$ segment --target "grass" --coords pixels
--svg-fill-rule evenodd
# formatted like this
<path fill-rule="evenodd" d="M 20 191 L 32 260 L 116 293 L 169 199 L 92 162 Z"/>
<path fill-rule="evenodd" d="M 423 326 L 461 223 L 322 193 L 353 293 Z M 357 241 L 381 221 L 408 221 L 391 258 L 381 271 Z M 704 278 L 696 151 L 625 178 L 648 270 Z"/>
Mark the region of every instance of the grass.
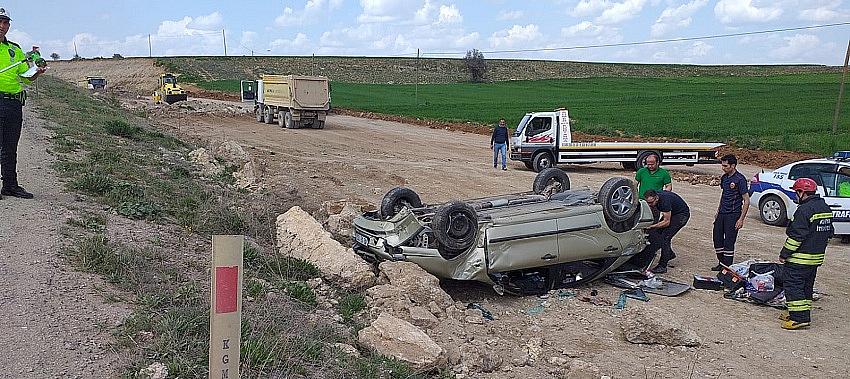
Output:
<path fill-rule="evenodd" d="M 124 366 L 121 376 L 130 378 L 155 361 L 167 365 L 169 377 L 192 378 L 208 377 L 209 304 L 208 267 L 188 252 L 195 245 L 176 246 L 157 238 L 150 238 L 144 247 L 131 246 L 110 238 L 107 211 L 123 217 L 159 224 L 150 227 L 160 232 L 170 224 L 185 228 L 190 241 L 208 241 L 211 234 L 241 234 L 249 236 L 260 244 L 247 244 L 243 254 L 245 268 L 244 297 L 241 353 L 243 378 L 289 377 L 297 376 L 339 378 L 422 378 L 445 375 L 441 373 L 414 373 L 403 363 L 379 357 L 353 358 L 340 353 L 332 344 L 340 342 L 354 344 L 355 337 L 350 330 L 336 328 L 326 320 L 308 317 L 318 304 L 318 298 L 306 281 L 320 276 L 319 270 L 308 262 L 273 253 L 275 217 L 290 205 L 275 194 L 244 194 L 229 186 L 226 178 L 200 178 L 184 160 L 191 146 L 148 127 L 119 108 L 116 101 L 94 99 L 75 88 L 50 78 L 43 78 L 35 101 L 38 111 L 55 116 L 53 151 L 58 154 L 57 170 L 70 190 L 89 196 L 90 201 L 108 206 L 106 211 L 84 211 L 66 222 L 70 230 L 64 235 L 72 240 L 64 250 L 66 258 L 77 270 L 98 274 L 124 294 L 120 296 L 133 304 L 133 313 L 114 333 Z M 362 297 L 344 300 L 346 312 L 355 313 L 363 306 Z M 286 296 L 269 296 L 272 291 Z"/>
<path fill-rule="evenodd" d="M 512 81 L 476 84 L 466 83 L 419 85 L 358 84 L 334 82 L 332 86 L 332 100 L 335 107 L 435 120 L 492 124 L 504 116 L 514 126 L 525 113 L 567 107 L 574 122 L 573 129 L 584 133 L 614 136 L 649 136 L 692 139 L 696 141 L 718 141 L 744 147 L 772 150 L 789 150 L 827 155 L 850 144 L 850 96 L 845 97 L 844 111 L 839 123 L 840 134 L 831 135 L 831 127 L 840 79 L 840 74 L 823 73 L 741 77 L 737 76 L 558 79 L 554 80 Z M 238 81 L 213 81 L 198 83 L 202 87 L 232 92 L 238 91 Z"/>

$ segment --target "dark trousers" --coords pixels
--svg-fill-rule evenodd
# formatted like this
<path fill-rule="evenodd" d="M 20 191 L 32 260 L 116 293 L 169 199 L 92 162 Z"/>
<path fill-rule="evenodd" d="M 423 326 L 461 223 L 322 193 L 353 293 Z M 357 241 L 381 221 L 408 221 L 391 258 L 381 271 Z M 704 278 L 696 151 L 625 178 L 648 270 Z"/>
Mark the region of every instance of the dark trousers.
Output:
<path fill-rule="evenodd" d="M 713 233 L 714 248 L 719 262 L 727 266 L 732 264 L 734 260 L 735 245 L 739 230 L 734 227 L 741 214 L 740 212 L 737 213 L 722 213 L 718 214 L 714 222 Z"/>
<path fill-rule="evenodd" d="M 666 267 L 669 261 L 676 257 L 675 253 L 672 249 L 672 239 L 687 223 L 689 219 L 689 213 L 683 214 L 675 214 L 671 216 L 670 224 L 666 227 L 662 229 L 649 229 L 648 234 L 649 244 L 639 253 L 635 255 L 631 262 L 644 267 L 650 263 L 659 249 L 661 250 L 661 256 L 658 263 L 659 266 Z"/>
<path fill-rule="evenodd" d="M 791 320 L 799 322 L 811 322 L 810 314 L 812 306 L 813 294 L 813 289 L 818 266 L 812 265 L 803 265 L 786 262 L 784 265 L 783 284 L 783 288 L 785 292 L 786 302 Z"/>
<path fill-rule="evenodd" d="M 9 187 L 18 185 L 17 180 L 16 166 L 17 162 L 17 149 L 21 134 L 22 124 L 22 107 L 20 102 L 16 100 L 0 99 L 0 176 L 2 176 L 3 187 Z"/>

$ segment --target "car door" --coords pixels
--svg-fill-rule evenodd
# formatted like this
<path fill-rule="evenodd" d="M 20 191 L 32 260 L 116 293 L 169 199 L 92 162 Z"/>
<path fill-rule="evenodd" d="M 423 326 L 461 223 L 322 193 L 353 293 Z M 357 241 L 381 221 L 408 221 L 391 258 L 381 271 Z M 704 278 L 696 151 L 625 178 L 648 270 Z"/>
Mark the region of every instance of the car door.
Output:
<path fill-rule="evenodd" d="M 550 145 L 555 137 L 555 131 L 553 127 L 553 117 L 549 116 L 537 116 L 529 120 L 524 132 L 524 144 L 537 144 Z"/>
<path fill-rule="evenodd" d="M 829 182 L 825 183 L 826 189 L 825 188 L 826 195 L 824 198 L 833 212 L 833 224 L 836 235 L 850 235 L 850 165 L 846 166 L 842 165 L 829 177 L 825 177 Z"/>
<path fill-rule="evenodd" d="M 601 210 L 594 213 L 595 207 L 583 207 L 573 209 L 567 214 L 557 219 L 559 255 L 559 262 L 564 263 L 575 262 L 617 255 L 621 248 L 620 242 L 610 234 L 602 227 Z"/>
<path fill-rule="evenodd" d="M 540 217 L 536 219 L 514 220 L 504 223 L 498 223 L 489 228 L 486 233 L 487 243 L 487 252 L 488 272 L 506 272 L 521 269 L 545 266 L 558 263 L 557 224 L 555 219 Z"/>
<path fill-rule="evenodd" d="M 826 195 L 825 181 L 829 181 L 830 178 L 834 178 L 837 165 L 833 163 L 808 162 L 796 164 L 790 168 L 789 174 L 782 182 L 782 186 L 784 190 L 790 190 L 795 180 L 803 177 L 813 179 L 818 185 L 818 189 L 817 193 L 822 196 Z M 797 200 L 792 197 L 792 201 Z"/>

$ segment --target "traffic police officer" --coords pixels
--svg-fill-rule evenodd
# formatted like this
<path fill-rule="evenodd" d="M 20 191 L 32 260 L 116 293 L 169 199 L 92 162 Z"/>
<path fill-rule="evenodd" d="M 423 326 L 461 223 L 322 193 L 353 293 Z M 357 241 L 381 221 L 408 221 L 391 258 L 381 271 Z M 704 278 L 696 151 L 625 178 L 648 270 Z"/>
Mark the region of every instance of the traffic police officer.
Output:
<path fill-rule="evenodd" d="M 22 108 L 25 97 L 23 86 L 44 72 L 44 68 L 39 68 L 33 76 L 28 79 L 19 75 L 30 69 L 25 56 L 19 45 L 8 40 L 6 36 L 10 28 L 11 19 L 6 9 L 0 8 L 0 70 L 6 69 L 0 75 L 0 176 L 2 176 L 2 189 L 0 189 L 0 195 L 12 196 L 29 199 L 34 196 L 18 185 L 16 168 L 17 158 L 17 146 L 20 138 L 22 126 Z"/>
<path fill-rule="evenodd" d="M 738 232 L 742 228 L 749 206 L 748 184 L 746 179 L 737 169 L 737 158 L 730 154 L 721 157 L 721 167 L 724 173 L 721 177 L 720 182 L 722 193 L 713 227 L 713 239 L 715 251 L 719 264 L 711 269 L 715 271 L 721 271 L 724 265 L 728 266 L 732 264 L 734 259 L 734 253 Z"/>
<path fill-rule="evenodd" d="M 798 178 L 790 189 L 795 191 L 799 204 L 792 220 L 786 228 L 787 239 L 780 253 L 780 262 L 784 263 L 783 284 L 788 312 L 779 317 L 783 320 L 782 328 L 792 330 L 810 326 L 810 314 L 813 297 L 813 288 L 818 267 L 823 263 L 828 240 L 833 235 L 832 212 L 830 208 L 822 198 L 816 194 L 817 185 L 814 180 L 807 178 Z"/>

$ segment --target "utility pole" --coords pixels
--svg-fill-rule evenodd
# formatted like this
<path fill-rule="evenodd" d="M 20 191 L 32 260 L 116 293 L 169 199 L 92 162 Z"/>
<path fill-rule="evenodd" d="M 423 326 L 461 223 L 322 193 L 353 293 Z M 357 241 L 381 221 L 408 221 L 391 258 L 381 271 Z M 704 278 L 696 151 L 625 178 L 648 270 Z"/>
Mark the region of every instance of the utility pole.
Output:
<path fill-rule="evenodd" d="M 311 63 L 311 76 L 315 76 L 315 53 L 312 54 Z"/>
<path fill-rule="evenodd" d="M 850 63 L 850 40 L 848 43 L 848 48 L 846 53 L 841 82 L 839 94 L 835 110 L 833 122 L 832 127 L 832 133 L 835 134 L 837 130 L 837 126 L 840 114 L 841 107 L 844 91 L 845 86 L 845 82 L 848 70 L 848 63 Z"/>
<path fill-rule="evenodd" d="M 223 40 L 224 52 L 224 56 L 227 56 L 226 38 L 225 34 L 225 31 L 223 28 L 222 33 Z"/>
<path fill-rule="evenodd" d="M 415 72 L 414 76 L 415 84 L 415 105 L 417 108 L 419 104 L 418 101 L 418 91 L 419 73 L 418 75 L 419 67 L 419 62 L 420 50 L 421 49 L 417 48 L 417 55 L 415 65 Z"/>
<path fill-rule="evenodd" d="M 73 42 L 74 46 L 75 56 L 76 57 L 80 56 L 78 55 L 76 41 Z"/>
<path fill-rule="evenodd" d="M 149 57 L 152 57 L 152 49 L 151 36 L 149 33 L 148 37 L 149 47 Z"/>

